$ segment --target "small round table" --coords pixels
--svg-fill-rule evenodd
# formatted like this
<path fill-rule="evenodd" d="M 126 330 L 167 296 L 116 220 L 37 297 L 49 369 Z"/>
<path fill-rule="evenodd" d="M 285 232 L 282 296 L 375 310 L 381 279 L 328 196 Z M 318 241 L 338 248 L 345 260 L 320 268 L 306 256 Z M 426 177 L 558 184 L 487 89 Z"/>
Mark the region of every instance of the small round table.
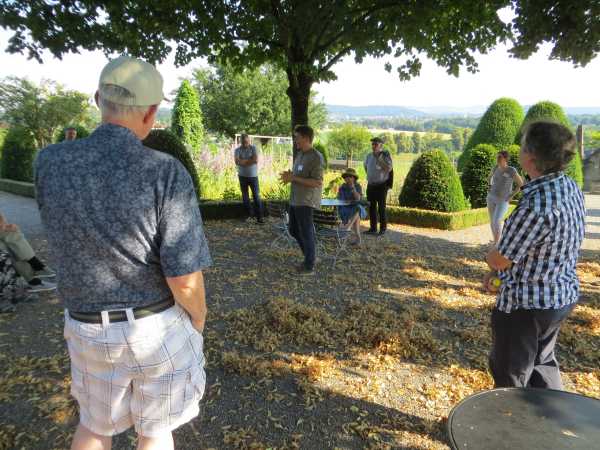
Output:
<path fill-rule="evenodd" d="M 465 399 L 453 408 L 448 419 L 448 434 L 453 449 L 494 450 L 579 449 L 583 450 L 600 449 L 600 400 L 568 392 L 545 389 L 521 388 L 500 388 L 475 394 Z"/>

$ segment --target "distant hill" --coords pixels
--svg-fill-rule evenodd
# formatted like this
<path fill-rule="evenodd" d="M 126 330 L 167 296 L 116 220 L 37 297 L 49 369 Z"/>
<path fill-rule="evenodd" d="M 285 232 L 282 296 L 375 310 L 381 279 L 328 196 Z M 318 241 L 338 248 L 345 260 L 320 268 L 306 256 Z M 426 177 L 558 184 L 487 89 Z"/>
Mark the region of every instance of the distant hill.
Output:
<path fill-rule="evenodd" d="M 472 116 L 477 117 L 482 115 L 486 110 L 488 106 L 480 105 L 460 107 L 446 106 L 410 106 L 406 107 L 402 106 L 381 105 L 359 106 L 333 105 L 326 105 L 329 117 L 333 119 L 341 119 L 376 117 L 389 117 L 412 118 L 466 116 Z M 600 114 L 600 106 L 598 107 L 563 107 L 567 115 L 593 115 Z M 525 105 L 523 109 L 527 110 L 531 105 Z"/>
<path fill-rule="evenodd" d="M 350 118 L 357 117 L 401 117 L 408 118 L 423 117 L 428 115 L 421 111 L 400 106 L 387 106 L 383 105 L 367 106 L 356 106 L 334 105 L 326 105 L 328 114 L 331 118 L 340 117 Z"/>

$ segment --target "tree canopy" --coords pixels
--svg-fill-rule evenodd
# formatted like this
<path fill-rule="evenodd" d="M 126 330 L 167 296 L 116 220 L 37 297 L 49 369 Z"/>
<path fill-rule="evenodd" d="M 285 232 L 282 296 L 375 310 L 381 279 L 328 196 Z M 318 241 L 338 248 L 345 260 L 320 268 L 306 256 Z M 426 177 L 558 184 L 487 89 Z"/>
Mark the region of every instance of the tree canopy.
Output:
<path fill-rule="evenodd" d="M 327 137 L 327 144 L 329 148 L 329 152 L 337 158 L 346 158 L 347 164 L 354 159 L 362 159 L 370 150 L 370 140 L 372 136 L 367 128 L 350 123 L 347 123 L 330 131 Z"/>
<path fill-rule="evenodd" d="M 1 118 L 11 125 L 21 127 L 29 131 L 33 137 L 37 148 L 42 148 L 52 143 L 57 131 L 68 125 L 81 122 L 85 119 L 89 106 L 87 95 L 73 90 L 66 90 L 59 84 L 46 80 L 37 85 L 24 78 L 8 77 L 0 81 L 0 102 Z"/>
<path fill-rule="evenodd" d="M 262 135 L 290 135 L 290 103 L 286 94 L 287 80 L 285 72 L 277 66 L 266 64 L 257 68 L 248 67 L 238 71 L 232 65 L 215 63 L 211 67 L 199 69 L 194 72 L 194 81 L 198 90 L 206 129 L 232 137 L 241 132 Z M 321 128 L 326 120 L 326 111 L 324 103 L 316 103 L 312 97 L 309 106 L 309 124 L 315 128 Z"/>
<path fill-rule="evenodd" d="M 598 54 L 600 5 L 594 0 L 571 3 L 555 0 L 430 1 L 364 0 L 347 1 L 309 0 L 294 2 L 289 0 L 193 1 L 172 0 L 159 2 L 135 0 L 124 2 L 81 0 L 62 2 L 43 0 L 0 0 L 0 25 L 15 31 L 7 46 L 10 52 L 25 52 L 40 60 L 43 49 L 48 49 L 57 57 L 81 49 L 125 52 L 154 62 L 163 61 L 174 48 L 176 65 L 186 64 L 196 57 L 208 56 L 210 60 L 228 61 L 236 67 L 257 66 L 269 61 L 287 72 L 292 124 L 308 123 L 308 107 L 311 87 L 315 83 L 335 79 L 334 65 L 349 54 L 359 63 L 367 56 L 401 58 L 397 69 L 401 80 L 419 75 L 422 57 L 429 57 L 451 74 L 457 75 L 461 66 L 470 71 L 477 71 L 476 52 L 486 53 L 500 42 L 513 41 L 512 53 L 518 57 L 528 57 L 544 42 L 550 42 L 552 49 L 551 57 L 585 65 Z M 515 13 L 510 23 L 502 22 L 498 10 L 512 6 Z M 385 68 L 390 71 L 393 67 L 386 62 Z"/>

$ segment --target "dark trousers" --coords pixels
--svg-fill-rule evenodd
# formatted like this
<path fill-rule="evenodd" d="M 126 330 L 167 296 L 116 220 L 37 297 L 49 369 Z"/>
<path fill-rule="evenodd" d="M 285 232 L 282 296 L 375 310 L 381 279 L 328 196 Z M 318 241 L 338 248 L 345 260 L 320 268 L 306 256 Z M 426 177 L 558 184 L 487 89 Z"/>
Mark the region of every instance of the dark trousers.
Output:
<path fill-rule="evenodd" d="M 314 268 L 316 255 L 316 249 L 315 230 L 313 220 L 313 208 L 306 206 L 290 206 L 289 221 L 289 229 L 290 233 L 297 241 L 304 256 L 304 266 L 309 270 Z"/>
<path fill-rule="evenodd" d="M 568 317 L 575 305 L 570 305 L 561 309 L 555 310 L 516 310 L 508 314 L 494 308 L 491 319 L 492 337 L 492 348 L 489 359 L 489 365 L 496 387 L 526 387 L 545 388 L 562 390 L 562 382 L 554 350 L 561 324 Z"/>
<path fill-rule="evenodd" d="M 384 184 L 374 185 L 369 184 L 367 187 L 367 199 L 370 204 L 369 208 L 370 222 L 370 231 L 377 231 L 377 223 L 379 217 L 380 230 L 386 230 L 387 226 L 386 209 L 386 203 L 388 188 L 387 184 L 385 182 Z"/>
<path fill-rule="evenodd" d="M 242 200 L 249 217 L 255 216 L 258 219 L 262 219 L 262 205 L 259 188 L 258 177 L 250 177 L 238 176 L 240 184 L 240 188 L 242 195 Z M 254 206 L 254 211 L 252 208 L 250 202 L 248 188 L 252 191 Z"/>

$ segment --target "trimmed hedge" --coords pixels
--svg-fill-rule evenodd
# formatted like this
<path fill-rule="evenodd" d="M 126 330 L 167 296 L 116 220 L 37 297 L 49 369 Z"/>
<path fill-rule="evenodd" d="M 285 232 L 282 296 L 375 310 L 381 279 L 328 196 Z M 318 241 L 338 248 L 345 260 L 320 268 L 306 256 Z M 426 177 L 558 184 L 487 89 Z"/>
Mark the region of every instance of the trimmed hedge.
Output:
<path fill-rule="evenodd" d="M 445 212 L 432 211 L 394 206 L 387 206 L 388 222 L 409 225 L 419 227 L 433 228 L 445 230 L 458 230 L 489 223 L 489 216 L 487 208 L 481 208 L 449 213 Z M 516 206 L 510 205 L 508 215 Z"/>
<path fill-rule="evenodd" d="M 201 200 L 199 204 L 202 217 L 204 221 L 213 220 L 220 220 L 241 219 L 246 217 L 247 213 L 242 202 L 240 201 L 203 201 Z M 277 202 L 269 201 L 269 203 L 276 203 L 287 204 L 287 201 L 283 201 Z M 264 213 L 268 216 L 268 210 L 265 205 Z"/>
<path fill-rule="evenodd" d="M 80 125 L 76 125 L 74 126 L 69 126 L 64 128 L 60 131 L 56 137 L 55 141 L 56 143 L 63 142 L 65 139 L 65 133 L 68 127 L 69 128 L 75 128 L 77 135 L 76 139 L 80 139 L 88 137 L 90 135 L 90 131 L 86 128 Z"/>
<path fill-rule="evenodd" d="M 476 129 L 465 146 L 465 149 L 459 158 L 458 163 L 458 171 L 462 172 L 467 163 L 470 154 L 470 150 L 480 144 L 490 144 L 499 149 L 507 147 L 515 142 L 515 137 L 519 130 L 523 122 L 524 116 L 523 108 L 516 100 L 509 98 L 500 98 L 491 104 L 482 117 Z"/>
<path fill-rule="evenodd" d="M 202 118 L 202 113 L 200 107 L 200 102 L 197 91 L 193 88 L 189 80 L 184 79 L 177 93 L 172 113 L 172 120 L 171 129 L 184 143 L 189 145 L 194 152 L 198 152 L 204 136 L 204 128 Z"/>
<path fill-rule="evenodd" d="M 25 197 L 35 198 L 35 189 L 33 183 L 0 178 L 0 191 L 8 192 L 17 195 Z"/>
<path fill-rule="evenodd" d="M 583 170 L 583 166 L 582 162 L 581 157 L 578 151 L 576 151 L 575 155 L 565 170 L 565 174 L 569 176 L 576 182 L 580 189 L 583 189 L 584 181 Z"/>
<path fill-rule="evenodd" d="M 191 156 L 183 143 L 175 134 L 167 130 L 152 130 L 148 136 L 143 141 L 143 145 L 148 147 L 168 154 L 176 158 L 182 163 L 189 173 L 191 177 L 198 197 L 200 197 L 200 180 Z"/>
<path fill-rule="evenodd" d="M 469 200 L 473 208 L 479 208 L 487 205 L 487 196 L 489 189 L 489 177 L 497 162 L 497 150 L 494 146 L 487 144 L 480 144 L 473 149 L 469 159 L 461 176 L 461 181 L 465 197 Z"/>
<path fill-rule="evenodd" d="M 4 140 L 2 151 L 2 157 L 0 175 L 1 177 L 19 181 L 33 182 L 33 165 L 37 151 L 33 136 L 28 130 L 18 127 L 14 127 L 9 130 Z"/>
<path fill-rule="evenodd" d="M 504 149 L 509 152 L 509 158 L 508 165 L 514 167 L 518 171 L 521 176 L 525 175 L 523 170 L 520 164 L 519 158 L 520 150 L 520 145 L 513 144 Z"/>
<path fill-rule="evenodd" d="M 424 152 L 413 164 L 408 173 L 399 196 L 399 204 L 405 207 L 447 212 L 461 211 L 468 208 L 458 175 L 446 154 L 439 150 Z"/>

